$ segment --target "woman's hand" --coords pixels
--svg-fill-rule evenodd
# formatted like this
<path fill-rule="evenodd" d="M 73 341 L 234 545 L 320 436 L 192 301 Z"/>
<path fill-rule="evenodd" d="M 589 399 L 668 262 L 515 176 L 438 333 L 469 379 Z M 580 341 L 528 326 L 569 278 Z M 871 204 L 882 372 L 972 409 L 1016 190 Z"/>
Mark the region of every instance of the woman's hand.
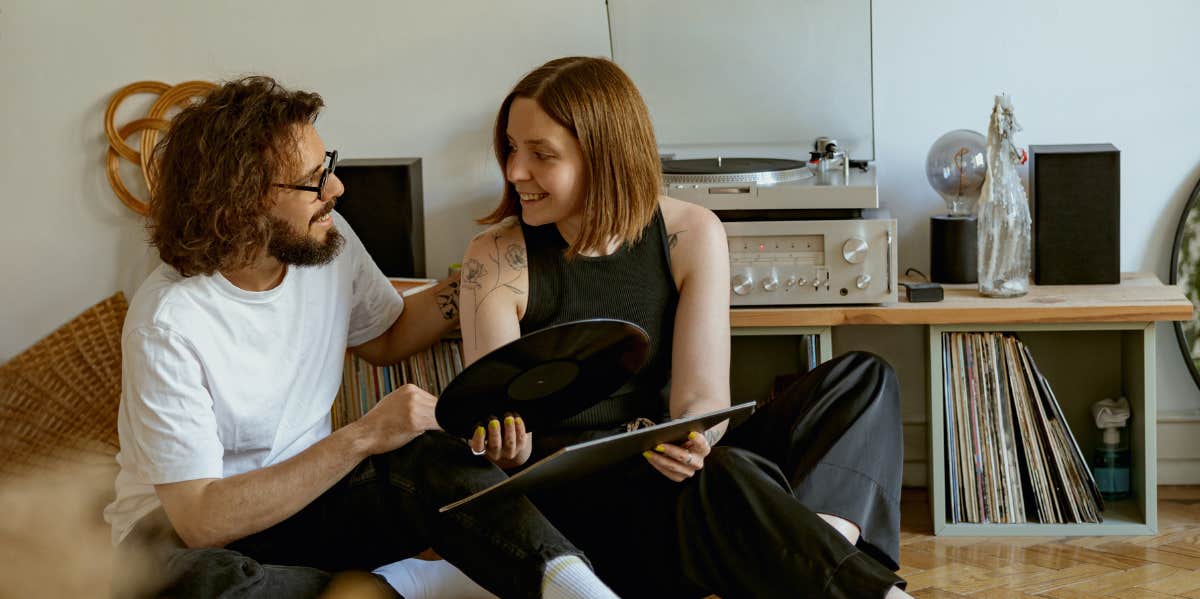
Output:
<path fill-rule="evenodd" d="M 494 417 L 488 422 L 486 428 L 479 424 L 469 444 L 474 455 L 486 455 L 487 459 L 502 468 L 508 469 L 522 465 L 529 459 L 532 449 L 532 433 L 527 432 L 523 421 L 518 414 L 506 414 L 502 422 Z"/>
<path fill-rule="evenodd" d="M 681 482 L 691 477 L 698 471 L 703 468 L 705 457 L 710 453 L 711 448 L 705 435 L 695 432 L 691 432 L 687 441 L 680 445 L 670 444 L 661 444 L 655 447 L 655 451 L 647 451 L 643 454 L 653 467 L 672 481 Z"/>

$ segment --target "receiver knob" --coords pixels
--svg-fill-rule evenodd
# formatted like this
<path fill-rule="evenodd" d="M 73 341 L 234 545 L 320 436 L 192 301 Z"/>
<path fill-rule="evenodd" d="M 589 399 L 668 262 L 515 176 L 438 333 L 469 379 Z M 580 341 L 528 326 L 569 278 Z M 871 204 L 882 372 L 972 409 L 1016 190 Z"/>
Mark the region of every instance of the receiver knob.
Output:
<path fill-rule="evenodd" d="M 752 277 L 742 274 L 734 276 L 732 283 L 732 289 L 735 294 L 742 296 L 746 295 L 752 291 L 754 284 Z"/>
<path fill-rule="evenodd" d="M 869 284 L 871 280 L 871 276 L 867 274 L 862 274 L 857 277 L 856 282 L 856 287 L 861 290 L 866 288 Z"/>
<path fill-rule="evenodd" d="M 764 291 L 768 292 L 772 292 L 776 291 L 779 287 L 779 282 L 777 278 L 773 276 L 767 278 L 762 281 L 762 287 Z"/>
<path fill-rule="evenodd" d="M 844 259 L 848 262 L 853 264 L 857 264 L 862 262 L 866 259 L 869 247 L 866 241 L 857 237 L 852 237 L 844 242 L 842 250 Z"/>

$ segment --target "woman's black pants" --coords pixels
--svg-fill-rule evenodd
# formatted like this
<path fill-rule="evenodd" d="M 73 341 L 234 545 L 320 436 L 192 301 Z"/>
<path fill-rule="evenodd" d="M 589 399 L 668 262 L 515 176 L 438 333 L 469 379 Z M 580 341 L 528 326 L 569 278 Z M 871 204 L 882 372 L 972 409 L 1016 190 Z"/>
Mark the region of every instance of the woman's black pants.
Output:
<path fill-rule="evenodd" d="M 597 572 L 622 597 L 693 597 L 713 593 L 726 597 L 883 597 L 892 586 L 905 584 L 892 570 L 898 569 L 899 515 L 902 451 L 897 378 L 890 366 L 878 356 L 859 352 L 842 355 L 813 370 L 726 435 L 706 459 L 704 468 L 684 483 L 674 483 L 656 471 L 640 456 L 597 474 L 529 495 L 537 507 L 591 560 Z M 816 514 L 833 514 L 857 524 L 862 532 L 857 548 Z"/>

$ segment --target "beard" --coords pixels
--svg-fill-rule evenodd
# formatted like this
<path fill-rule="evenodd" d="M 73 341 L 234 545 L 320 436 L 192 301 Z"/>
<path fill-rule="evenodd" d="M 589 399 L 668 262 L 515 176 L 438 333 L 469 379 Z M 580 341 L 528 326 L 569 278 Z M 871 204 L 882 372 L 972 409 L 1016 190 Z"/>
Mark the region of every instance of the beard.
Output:
<path fill-rule="evenodd" d="M 300 266 L 316 266 L 330 263 L 340 252 L 346 240 L 334 226 L 329 228 L 323 241 L 319 241 L 305 233 L 298 233 L 290 223 L 283 220 L 271 217 L 271 239 L 268 246 L 268 254 L 287 265 Z"/>

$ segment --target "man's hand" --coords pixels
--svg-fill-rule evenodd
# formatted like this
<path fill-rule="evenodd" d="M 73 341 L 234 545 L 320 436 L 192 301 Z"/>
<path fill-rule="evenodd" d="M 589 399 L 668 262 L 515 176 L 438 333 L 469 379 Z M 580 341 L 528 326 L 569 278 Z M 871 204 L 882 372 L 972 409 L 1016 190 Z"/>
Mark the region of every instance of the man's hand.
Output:
<path fill-rule="evenodd" d="M 440 430 L 435 414 L 436 397 L 413 384 L 407 384 L 383 397 L 378 404 L 352 425 L 358 427 L 359 433 L 368 442 L 367 449 L 370 455 L 385 453 L 405 445 L 427 430 Z"/>
<path fill-rule="evenodd" d="M 522 465 L 529 459 L 532 449 L 532 433 L 527 432 L 523 421 L 519 415 L 506 414 L 503 422 L 495 418 L 489 421 L 486 428 L 482 425 L 477 426 L 473 437 L 469 442 L 472 452 L 478 455 L 486 455 L 487 459 L 502 468 L 512 468 Z"/>

